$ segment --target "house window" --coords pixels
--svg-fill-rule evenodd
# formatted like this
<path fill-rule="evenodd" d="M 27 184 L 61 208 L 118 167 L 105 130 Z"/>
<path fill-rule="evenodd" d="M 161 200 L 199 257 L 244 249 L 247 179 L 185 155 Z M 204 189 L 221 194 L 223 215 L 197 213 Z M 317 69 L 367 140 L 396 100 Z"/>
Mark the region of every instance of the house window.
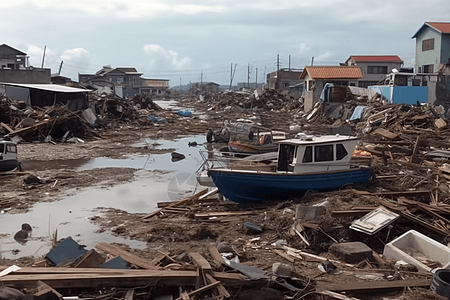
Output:
<path fill-rule="evenodd" d="M 289 83 L 283 83 L 283 86 L 286 87 L 284 88 L 289 87 Z"/>
<path fill-rule="evenodd" d="M 336 147 L 336 160 L 341 160 L 348 155 L 348 153 L 344 146 L 341 144 L 337 144 Z"/>
<path fill-rule="evenodd" d="M 333 145 L 324 145 L 322 146 L 315 146 L 314 150 L 315 158 L 315 162 L 333 161 Z"/>
<path fill-rule="evenodd" d="M 388 72 L 388 67 L 386 66 L 368 66 L 367 69 L 367 73 L 370 74 L 387 74 Z"/>
<path fill-rule="evenodd" d="M 434 48 L 434 38 L 430 39 L 427 39 L 422 41 L 422 51 L 424 51 L 433 50 Z"/>
<path fill-rule="evenodd" d="M 432 64 L 428 64 L 430 65 L 423 65 L 423 73 L 433 73 L 434 71 L 434 65 Z"/>

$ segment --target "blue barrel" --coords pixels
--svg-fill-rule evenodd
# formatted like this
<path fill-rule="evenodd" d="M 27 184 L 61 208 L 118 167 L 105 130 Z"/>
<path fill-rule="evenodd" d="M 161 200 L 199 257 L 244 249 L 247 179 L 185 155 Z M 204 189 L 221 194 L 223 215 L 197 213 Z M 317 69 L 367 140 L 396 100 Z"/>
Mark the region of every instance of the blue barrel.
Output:
<path fill-rule="evenodd" d="M 447 298 L 450 299 L 450 269 L 438 269 L 434 274 L 433 278 L 431 282 L 430 289 L 438 294 Z"/>

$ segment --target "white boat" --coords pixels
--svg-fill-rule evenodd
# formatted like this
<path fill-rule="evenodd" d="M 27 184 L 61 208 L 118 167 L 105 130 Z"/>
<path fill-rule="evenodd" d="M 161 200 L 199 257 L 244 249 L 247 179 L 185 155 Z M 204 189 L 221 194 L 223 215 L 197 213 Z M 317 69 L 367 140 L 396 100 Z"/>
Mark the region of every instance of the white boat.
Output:
<path fill-rule="evenodd" d="M 13 170 L 18 167 L 21 168 L 21 164 L 19 162 L 17 158 L 17 147 L 16 143 L 12 142 L 12 141 L 0 139 L 0 172 L 10 171 Z"/>

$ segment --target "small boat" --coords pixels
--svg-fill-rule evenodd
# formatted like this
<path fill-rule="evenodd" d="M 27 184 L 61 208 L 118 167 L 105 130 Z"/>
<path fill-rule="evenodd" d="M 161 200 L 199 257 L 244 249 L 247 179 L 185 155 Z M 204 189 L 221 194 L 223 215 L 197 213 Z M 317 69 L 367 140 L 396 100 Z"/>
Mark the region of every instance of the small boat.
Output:
<path fill-rule="evenodd" d="M 207 142 L 223 142 L 228 143 L 227 151 L 248 154 L 255 154 L 271 152 L 276 152 L 278 147 L 274 142 L 278 140 L 285 139 L 286 137 L 284 132 L 277 131 L 273 131 L 267 128 L 257 125 L 250 121 L 246 121 L 242 120 L 234 123 L 227 123 L 223 129 L 215 131 L 208 131 L 207 136 Z"/>
<path fill-rule="evenodd" d="M 18 161 L 17 156 L 17 147 L 16 143 L 12 142 L 12 141 L 0 139 L 0 172 L 4 172 L 13 170 L 18 167 L 21 168 L 21 163 Z"/>
<path fill-rule="evenodd" d="M 278 156 L 276 166 L 271 170 L 261 170 L 234 168 L 231 164 L 226 168 L 212 168 L 208 170 L 208 174 L 222 195 L 232 201 L 240 203 L 250 203 L 261 202 L 265 200 L 272 200 L 293 198 L 301 196 L 306 190 L 323 190 L 338 189 L 347 184 L 367 182 L 371 176 L 371 169 L 354 166 L 349 162 L 359 140 L 357 137 L 336 135 L 308 136 L 303 134 L 297 138 L 277 142 L 278 146 Z"/>

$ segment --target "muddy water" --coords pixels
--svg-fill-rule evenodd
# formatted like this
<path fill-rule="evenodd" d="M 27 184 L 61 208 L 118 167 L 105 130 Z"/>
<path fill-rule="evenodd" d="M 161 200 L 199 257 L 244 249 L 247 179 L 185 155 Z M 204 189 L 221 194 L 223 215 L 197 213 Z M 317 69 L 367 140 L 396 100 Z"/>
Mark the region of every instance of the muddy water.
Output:
<path fill-rule="evenodd" d="M 199 151 L 204 149 L 202 143 L 206 140 L 203 135 L 182 138 L 172 141 L 164 141 L 144 140 L 134 146 L 138 147 L 160 143 L 156 147 L 161 149 L 174 148 L 177 152 L 185 155 L 186 159 L 176 162 L 172 162 L 170 153 L 161 155 L 139 156 L 130 156 L 124 159 L 114 159 L 102 158 L 46 162 L 24 161 L 24 167 L 28 170 L 56 169 L 61 168 L 79 170 L 110 167 L 123 168 L 137 168 L 136 180 L 106 188 L 88 188 L 83 190 L 69 191 L 61 201 L 49 203 L 37 203 L 27 214 L 2 214 L 0 225 L 0 248 L 2 257 L 12 259 L 27 256 L 42 256 L 49 252 L 51 246 L 50 239 L 51 233 L 58 229 L 58 238 L 70 236 L 79 243 L 86 245 L 86 249 L 90 249 L 100 242 L 114 242 L 127 244 L 134 248 L 145 248 L 145 243 L 115 237 L 107 233 L 97 233 L 99 228 L 91 223 L 90 219 L 97 215 L 101 215 L 99 208 L 107 208 L 111 207 L 133 213 L 142 212 L 147 213 L 157 209 L 157 202 L 174 201 L 191 194 L 203 188 L 196 184 L 194 173 L 202 162 Z M 33 229 L 32 233 L 26 244 L 21 244 L 15 241 L 13 237 L 24 222 L 29 223 Z M 198 147 L 189 147 L 188 142 L 198 142 Z"/>

